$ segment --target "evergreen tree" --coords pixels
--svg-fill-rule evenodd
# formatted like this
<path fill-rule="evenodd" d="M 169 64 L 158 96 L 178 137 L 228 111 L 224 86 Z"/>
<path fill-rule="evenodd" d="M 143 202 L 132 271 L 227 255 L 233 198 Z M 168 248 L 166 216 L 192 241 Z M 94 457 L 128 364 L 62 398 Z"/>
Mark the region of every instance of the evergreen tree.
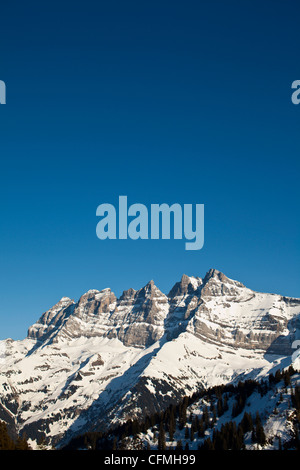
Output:
<path fill-rule="evenodd" d="M 279 383 L 281 381 L 282 377 L 281 371 L 278 369 L 275 374 L 275 383 Z"/>
<path fill-rule="evenodd" d="M 212 442 L 210 438 L 207 438 L 204 442 L 200 449 L 201 450 L 214 450 L 214 447 Z"/>
<path fill-rule="evenodd" d="M 176 448 L 176 450 L 180 450 L 179 451 L 183 450 L 182 443 L 182 442 L 180 439 L 177 443 Z"/>
<path fill-rule="evenodd" d="M 209 414 L 207 406 L 205 406 L 203 411 L 203 415 L 204 429 L 207 429 L 209 424 Z"/>
<path fill-rule="evenodd" d="M 113 441 L 112 450 L 117 450 L 117 438 L 115 437 Z"/>
<path fill-rule="evenodd" d="M 166 448 L 165 430 L 164 429 L 163 423 L 161 422 L 160 424 L 158 440 L 158 450 L 165 450 Z"/>
<path fill-rule="evenodd" d="M 259 414 L 258 412 L 256 413 L 255 426 L 252 433 L 252 441 L 257 443 L 263 446 L 266 442 L 266 438 Z"/>
<path fill-rule="evenodd" d="M 179 429 L 183 429 L 186 424 L 187 418 L 186 413 L 188 405 L 188 397 L 184 397 L 179 409 Z"/>
<path fill-rule="evenodd" d="M 0 450 L 13 450 L 15 447 L 14 441 L 11 439 L 8 433 L 7 426 L 4 422 L 0 421 Z"/>
<path fill-rule="evenodd" d="M 169 434 L 169 440 L 172 441 L 173 441 L 173 437 L 176 429 L 176 422 L 174 412 L 174 407 L 171 407 L 170 411 L 169 420 L 168 428 Z"/>
<path fill-rule="evenodd" d="M 223 402 L 222 397 L 220 397 L 217 402 L 217 413 L 218 417 L 221 417 L 223 415 L 224 411 Z"/>
<path fill-rule="evenodd" d="M 243 433 L 245 433 L 249 432 L 253 430 L 253 423 L 252 418 L 250 413 L 245 412 L 242 419 L 241 424 L 242 429 Z"/>
<path fill-rule="evenodd" d="M 291 379 L 290 370 L 288 370 L 284 372 L 284 381 L 285 387 L 290 386 L 291 384 Z"/>
<path fill-rule="evenodd" d="M 203 417 L 201 417 L 200 421 L 199 419 L 198 432 L 198 436 L 199 438 L 203 438 L 205 433 L 205 431 Z"/>
<path fill-rule="evenodd" d="M 26 435 L 24 433 L 22 436 L 18 436 L 16 442 L 10 437 L 8 431 L 6 423 L 2 421 L 0 421 L 0 450 L 31 450 L 31 449 L 26 439 Z"/>
<path fill-rule="evenodd" d="M 223 412 L 224 412 L 228 411 L 229 407 L 228 406 L 228 399 L 227 394 L 225 394 L 223 404 Z"/>

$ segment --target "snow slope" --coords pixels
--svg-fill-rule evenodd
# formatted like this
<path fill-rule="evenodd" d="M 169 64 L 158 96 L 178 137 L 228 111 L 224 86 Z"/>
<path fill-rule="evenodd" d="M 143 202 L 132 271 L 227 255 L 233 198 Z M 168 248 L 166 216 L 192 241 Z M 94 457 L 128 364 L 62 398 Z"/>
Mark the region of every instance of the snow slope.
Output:
<path fill-rule="evenodd" d="M 65 297 L 41 316 L 39 320 L 29 328 L 28 337 L 21 341 L 8 340 L 0 342 L 0 417 L 18 432 L 23 431 L 34 441 L 44 437 L 50 445 L 61 446 L 73 436 L 89 429 L 102 430 L 133 417 L 143 416 L 160 410 L 199 389 L 252 377 L 262 377 L 270 371 L 287 366 L 292 362 L 293 344 L 300 336 L 299 318 L 300 300 L 255 292 L 215 270 L 210 270 L 204 278 L 183 276 L 166 296 L 151 281 L 140 290 L 128 289 L 118 300 L 110 289 L 88 291 L 77 302 Z"/>

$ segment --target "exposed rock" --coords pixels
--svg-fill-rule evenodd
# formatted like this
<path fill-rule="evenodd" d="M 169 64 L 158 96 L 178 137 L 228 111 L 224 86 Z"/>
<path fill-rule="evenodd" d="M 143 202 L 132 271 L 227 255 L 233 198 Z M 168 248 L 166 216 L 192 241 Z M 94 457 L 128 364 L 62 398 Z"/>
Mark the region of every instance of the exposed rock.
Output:
<path fill-rule="evenodd" d="M 300 338 L 300 300 L 277 295 L 255 292 L 213 268 L 202 278 L 183 275 L 167 296 L 151 281 L 139 290 L 127 289 L 118 300 L 110 289 L 90 290 L 81 296 L 77 302 L 65 297 L 41 316 L 29 330 L 26 340 L 16 342 L 12 340 L 1 342 L 2 360 L 0 364 L 0 416 L 11 426 L 25 431 L 30 438 L 46 436 L 52 444 L 90 429 L 103 429 L 129 417 L 142 417 L 144 413 L 158 411 L 184 394 L 190 394 L 202 387 L 238 380 L 239 374 L 259 374 L 279 366 L 281 360 L 288 364 L 294 351 L 292 343 Z"/>
<path fill-rule="evenodd" d="M 93 289 L 82 295 L 77 303 L 66 297 L 62 298 L 56 305 L 42 315 L 38 322 L 28 329 L 28 337 L 33 339 L 57 341 L 61 338 L 89 337 L 104 336 L 121 340 L 126 346 L 147 347 L 160 339 L 167 332 L 169 337 L 175 337 L 186 328 L 197 336 L 210 342 L 233 345 L 250 349 L 258 348 L 267 351 L 276 339 L 287 334 L 289 317 L 284 314 L 286 308 L 299 306 L 299 300 L 264 293 L 264 299 L 269 299 L 269 310 L 264 309 L 263 315 L 255 314 L 261 303 L 259 295 L 247 288 L 240 282 L 230 279 L 217 269 L 210 269 L 203 279 L 183 275 L 180 281 L 176 283 L 167 296 L 158 289 L 152 280 L 139 290 L 127 289 L 118 300 L 109 288 L 100 291 Z M 289 340 L 277 340 L 276 351 L 280 351 L 280 344 L 285 352 L 291 347 L 291 336 Z"/>

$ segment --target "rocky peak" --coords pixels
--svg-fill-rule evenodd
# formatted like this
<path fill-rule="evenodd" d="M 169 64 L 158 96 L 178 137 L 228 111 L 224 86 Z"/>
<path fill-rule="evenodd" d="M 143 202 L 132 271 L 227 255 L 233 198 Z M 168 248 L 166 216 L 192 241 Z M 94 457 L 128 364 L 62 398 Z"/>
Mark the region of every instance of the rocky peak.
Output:
<path fill-rule="evenodd" d="M 88 327 L 90 316 L 98 316 L 99 321 L 103 321 L 103 317 L 102 314 L 108 314 L 113 308 L 113 306 L 117 300 L 116 297 L 109 287 L 100 291 L 98 290 L 90 290 L 81 296 L 78 302 L 75 306 L 74 312 L 73 316 L 79 318 L 85 322 L 87 327 Z"/>
<path fill-rule="evenodd" d="M 58 302 L 52 307 L 44 313 L 41 316 L 37 322 L 31 326 L 28 330 L 28 338 L 36 339 L 40 340 L 43 337 L 48 334 L 49 331 L 54 329 L 57 323 L 57 321 L 61 316 L 64 311 L 74 304 L 74 301 L 67 297 L 62 297 L 59 302 Z"/>
<path fill-rule="evenodd" d="M 246 288 L 243 284 L 237 281 L 233 280 L 229 278 L 220 271 L 214 269 L 210 269 L 206 274 L 203 280 L 203 285 L 201 289 L 201 297 L 210 296 L 236 295 L 237 297 L 240 293 L 240 288 Z"/>
<path fill-rule="evenodd" d="M 216 270 L 210 270 L 203 279 L 184 275 L 171 291 L 173 297 L 166 297 L 151 281 L 139 291 L 129 289 L 116 301 L 110 289 L 87 291 L 76 304 L 66 296 L 45 313 L 32 328 L 30 338 L 37 340 L 33 348 L 32 341 L 6 343 L 4 351 L 7 359 L 1 364 L 0 411 L 9 423 L 16 423 L 17 430 L 26 433 L 32 440 L 45 434 L 54 444 L 64 436 L 67 440 L 73 432 L 83 433 L 91 429 L 107 429 L 132 417 L 137 418 L 165 409 L 180 397 L 190 395 L 202 388 L 255 377 L 263 378 L 264 371 L 287 366 L 295 351 L 292 347 L 294 341 L 300 339 L 300 300 L 252 291 Z"/>
<path fill-rule="evenodd" d="M 249 347 L 259 344 L 261 348 L 267 349 L 276 336 L 282 333 L 288 322 L 284 315 L 288 309 L 299 308 L 299 300 L 288 303 L 282 298 L 278 299 L 268 294 L 259 294 L 246 288 L 241 282 L 230 279 L 217 269 L 210 269 L 203 279 L 183 274 L 180 281 L 176 283 L 167 296 L 158 289 L 152 280 L 139 290 L 129 289 L 124 291 L 120 298 L 116 299 L 114 293 L 108 288 L 101 290 L 92 289 L 82 295 L 76 303 L 67 297 L 63 297 L 56 305 L 43 314 L 39 320 L 29 329 L 28 336 L 41 342 L 81 337 L 116 337 L 127 346 L 142 347 L 148 346 L 159 339 L 166 333 L 173 338 L 185 329 L 206 340 L 220 342 L 227 341 Z M 262 298 L 264 307 L 262 315 L 258 315 Z"/>
<path fill-rule="evenodd" d="M 155 285 L 153 280 L 150 280 L 144 287 L 137 291 L 137 298 L 142 299 L 153 299 L 159 297 L 165 297 L 165 293 L 164 295 Z"/>
<path fill-rule="evenodd" d="M 211 268 L 206 274 L 203 280 L 203 284 L 205 284 L 211 280 L 211 279 L 215 281 L 216 282 L 220 282 L 235 285 L 239 287 L 245 287 L 243 284 L 238 281 L 229 278 L 224 274 L 220 271 L 216 270 L 218 269 Z"/>
<path fill-rule="evenodd" d="M 137 291 L 135 289 L 131 288 L 128 289 L 123 291 L 122 295 L 121 295 L 119 300 L 123 301 L 128 300 L 129 300 L 133 299 Z"/>
<path fill-rule="evenodd" d="M 226 282 L 230 280 L 222 273 L 223 272 L 216 270 L 218 269 L 211 268 L 206 274 L 204 278 L 204 283 L 208 282 L 209 280 L 213 278 L 213 279 L 218 280 L 222 282 Z"/>
<path fill-rule="evenodd" d="M 167 296 L 171 299 L 175 297 L 193 293 L 201 284 L 201 279 L 199 278 L 192 278 L 184 274 L 183 273 L 181 280 L 175 284 Z"/>
<path fill-rule="evenodd" d="M 59 304 L 67 304 L 71 302 L 73 302 L 71 303 L 75 302 L 68 297 L 62 297 L 58 303 Z"/>
<path fill-rule="evenodd" d="M 95 289 L 91 289 L 89 290 L 81 296 L 78 302 L 78 305 L 95 300 L 96 300 L 96 296 L 99 296 L 99 294 L 105 294 L 106 289 L 102 291 L 97 290 Z M 110 292 L 110 289 L 109 290 Z"/>

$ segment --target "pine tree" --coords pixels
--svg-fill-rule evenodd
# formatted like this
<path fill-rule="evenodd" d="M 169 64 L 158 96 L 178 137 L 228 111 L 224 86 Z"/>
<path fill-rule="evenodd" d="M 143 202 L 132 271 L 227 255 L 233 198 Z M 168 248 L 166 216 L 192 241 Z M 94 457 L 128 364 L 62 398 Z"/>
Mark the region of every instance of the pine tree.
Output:
<path fill-rule="evenodd" d="M 166 448 L 165 430 L 164 429 L 163 423 L 161 422 L 160 424 L 158 440 L 158 450 L 165 450 Z"/>
<path fill-rule="evenodd" d="M 188 405 L 188 397 L 184 397 L 184 398 L 180 406 L 179 413 L 179 429 L 183 429 L 186 424 L 187 418 L 186 413 Z"/>
<path fill-rule="evenodd" d="M 280 370 L 278 369 L 275 374 L 275 383 L 279 383 L 281 381 L 282 375 Z"/>
<path fill-rule="evenodd" d="M 286 370 L 288 371 L 285 371 L 284 376 L 284 381 L 285 387 L 289 386 L 291 383 L 291 381 L 290 370 Z"/>
<path fill-rule="evenodd" d="M 266 442 L 266 438 L 259 414 L 258 412 L 256 413 L 255 426 L 252 433 L 252 441 L 257 443 L 263 446 Z"/>
<path fill-rule="evenodd" d="M 13 450 L 15 447 L 14 441 L 9 436 L 6 423 L 0 421 L 0 450 Z"/>
<path fill-rule="evenodd" d="M 206 405 L 203 411 L 203 416 L 204 428 L 207 429 L 209 424 L 209 415 L 207 406 Z"/>
<path fill-rule="evenodd" d="M 180 450 L 179 451 L 183 450 L 182 443 L 182 442 L 180 439 L 177 443 L 176 448 L 176 450 Z"/>
<path fill-rule="evenodd" d="M 117 450 L 117 438 L 115 437 L 113 441 L 112 450 Z"/>
<path fill-rule="evenodd" d="M 18 436 L 16 442 L 9 436 L 8 429 L 6 423 L 2 421 L 0 421 L 0 450 L 31 450 L 31 449 L 27 441 L 25 433 L 21 436 Z"/>
<path fill-rule="evenodd" d="M 176 429 L 176 422 L 174 414 L 174 407 L 171 407 L 169 418 L 168 430 L 169 432 L 169 439 L 171 442 L 173 441 L 173 437 Z"/>
<path fill-rule="evenodd" d="M 212 427 L 214 426 L 217 420 L 217 417 L 216 410 L 214 407 L 213 414 L 212 423 Z"/>
<path fill-rule="evenodd" d="M 29 450 L 30 448 L 25 437 L 18 437 L 15 446 L 15 450 Z"/>
<path fill-rule="evenodd" d="M 225 394 L 223 402 L 223 412 L 229 411 L 227 410 L 229 409 L 228 402 L 228 398 L 227 394 Z"/>
<path fill-rule="evenodd" d="M 218 417 L 221 417 L 222 416 L 224 412 L 223 403 L 222 397 L 220 397 L 217 402 L 217 413 Z"/>
<path fill-rule="evenodd" d="M 253 427 L 253 423 L 251 415 L 249 413 L 245 412 L 242 419 L 241 424 L 241 428 L 242 426 L 243 433 L 248 433 L 246 432 L 252 431 Z"/>
<path fill-rule="evenodd" d="M 207 438 L 204 442 L 201 448 L 201 450 L 214 450 L 214 446 L 210 438 Z"/>
<path fill-rule="evenodd" d="M 205 432 L 203 418 L 202 416 L 200 420 L 199 419 L 198 430 L 198 437 L 200 438 L 204 437 Z"/>

